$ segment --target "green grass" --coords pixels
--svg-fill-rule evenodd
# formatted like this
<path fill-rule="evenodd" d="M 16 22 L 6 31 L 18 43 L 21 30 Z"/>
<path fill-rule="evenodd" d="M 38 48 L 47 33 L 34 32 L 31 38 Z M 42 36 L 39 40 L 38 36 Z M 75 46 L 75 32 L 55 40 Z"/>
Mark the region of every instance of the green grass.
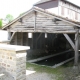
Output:
<path fill-rule="evenodd" d="M 38 65 L 30 63 L 27 62 L 27 69 L 30 69 L 32 67 L 35 71 L 40 72 L 44 72 L 54 74 L 58 73 L 58 72 L 60 69 L 60 67 L 54 69 L 50 67 Z"/>
<path fill-rule="evenodd" d="M 66 69 L 68 67 L 72 67 L 73 66 L 73 62 L 72 61 L 70 62 L 65 64 L 61 66 L 56 68 L 52 68 L 47 66 L 43 66 L 31 63 L 26 62 L 28 63 L 26 64 L 27 66 L 26 65 L 27 70 L 31 70 L 32 69 L 37 72 L 40 73 L 44 73 L 44 72 L 48 74 L 54 75 L 58 78 L 55 80 L 64 80 L 62 76 L 64 75 L 64 69 Z"/>
<path fill-rule="evenodd" d="M 72 61 L 70 62 L 65 64 L 61 66 L 56 68 L 52 68 L 47 66 L 43 66 L 31 63 L 27 62 L 26 66 L 27 64 L 26 68 L 29 69 L 32 67 L 32 68 L 38 72 L 42 72 L 53 73 L 60 73 L 60 69 L 61 70 L 64 68 L 68 67 L 72 67 L 73 66 L 73 62 Z"/>

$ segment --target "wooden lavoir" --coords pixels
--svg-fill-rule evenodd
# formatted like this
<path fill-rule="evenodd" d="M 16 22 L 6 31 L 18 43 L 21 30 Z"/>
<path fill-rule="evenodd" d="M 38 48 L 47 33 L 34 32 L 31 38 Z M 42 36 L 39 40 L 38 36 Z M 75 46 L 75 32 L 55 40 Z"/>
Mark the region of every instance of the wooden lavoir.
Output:
<path fill-rule="evenodd" d="M 78 56 L 79 40 L 79 32 L 80 34 L 79 26 L 80 28 L 79 22 L 74 21 L 70 19 L 68 19 L 58 15 L 56 15 L 45 10 L 37 7 L 34 7 L 28 11 L 21 16 L 19 16 L 19 17 L 15 19 L 11 22 L 4 26 L 3 29 L 8 31 L 9 32 L 9 36 L 10 44 L 19 45 L 30 46 L 31 50 L 30 49 L 29 53 L 31 52 L 35 54 L 33 55 L 40 56 L 42 53 L 42 55 L 46 55 L 51 53 L 51 51 L 55 52 L 61 50 L 69 49 L 69 47 L 73 49 L 75 52 L 75 65 L 78 65 Z M 31 37 L 30 39 L 28 33 L 31 33 Z M 75 42 L 74 40 L 75 37 Z M 46 33 L 46 37 L 45 35 Z M 71 34 L 71 38 L 70 36 Z M 44 54 L 45 53 L 47 54 Z"/>

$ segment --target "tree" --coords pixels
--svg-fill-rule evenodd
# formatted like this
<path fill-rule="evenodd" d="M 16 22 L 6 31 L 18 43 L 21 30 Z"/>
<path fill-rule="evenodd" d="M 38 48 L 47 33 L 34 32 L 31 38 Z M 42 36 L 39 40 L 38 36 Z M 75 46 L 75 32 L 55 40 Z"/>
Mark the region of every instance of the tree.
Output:
<path fill-rule="evenodd" d="M 7 14 L 6 16 L 6 20 L 9 22 L 10 22 L 14 19 L 12 15 L 11 14 Z"/>
<path fill-rule="evenodd" d="M 0 19 L 0 28 L 2 28 L 2 19 Z"/>

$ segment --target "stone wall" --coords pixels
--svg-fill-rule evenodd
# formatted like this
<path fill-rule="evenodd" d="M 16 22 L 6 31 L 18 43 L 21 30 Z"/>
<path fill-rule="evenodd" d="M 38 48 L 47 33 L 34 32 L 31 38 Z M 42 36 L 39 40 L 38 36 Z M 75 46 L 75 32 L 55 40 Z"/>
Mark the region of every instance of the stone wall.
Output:
<path fill-rule="evenodd" d="M 26 80 L 26 50 L 30 48 L 28 47 L 18 46 L 10 45 L 0 44 L 0 67 L 4 67 L 5 69 L 5 71 L 9 72 L 12 76 L 14 79 L 15 80 Z"/>

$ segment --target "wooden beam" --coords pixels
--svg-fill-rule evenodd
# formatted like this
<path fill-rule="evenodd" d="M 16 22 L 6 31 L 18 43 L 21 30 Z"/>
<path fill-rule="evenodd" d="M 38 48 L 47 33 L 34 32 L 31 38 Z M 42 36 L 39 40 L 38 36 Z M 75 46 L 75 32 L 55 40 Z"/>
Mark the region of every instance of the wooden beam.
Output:
<path fill-rule="evenodd" d="M 48 30 L 36 30 L 36 31 L 28 29 L 13 29 L 9 31 L 12 32 L 38 32 L 42 33 L 40 32 L 45 33 L 59 33 L 57 34 L 64 33 L 69 33 L 72 34 L 77 32 L 74 30 L 69 30 L 63 31 L 65 30 L 61 31 L 63 30 L 59 31 L 61 30 L 50 30 L 52 29 Z"/>
<path fill-rule="evenodd" d="M 33 39 L 33 32 L 32 35 L 32 50 L 33 48 L 33 42 L 34 44 Z"/>
<path fill-rule="evenodd" d="M 37 40 L 41 37 L 42 33 L 40 33 L 40 34 L 37 39 Z"/>
<path fill-rule="evenodd" d="M 16 33 L 15 37 L 16 35 L 15 40 L 15 45 L 17 45 L 17 31 Z"/>
<path fill-rule="evenodd" d="M 8 31 L 8 40 L 10 40 L 11 36 L 11 32 Z"/>
<path fill-rule="evenodd" d="M 21 45 L 23 45 L 23 33 L 21 31 Z"/>
<path fill-rule="evenodd" d="M 70 61 L 74 59 L 74 57 L 71 58 L 64 61 L 54 65 L 53 67 L 52 65 L 52 68 L 56 68 Z"/>
<path fill-rule="evenodd" d="M 69 34 L 63 34 L 70 44 L 75 51 L 75 46 L 73 42 L 69 36 L 67 35 Z"/>
<path fill-rule="evenodd" d="M 11 42 L 16 32 L 13 32 L 12 36 L 11 37 L 10 42 Z"/>
<path fill-rule="evenodd" d="M 36 11 L 34 11 L 34 32 L 36 29 Z"/>
<path fill-rule="evenodd" d="M 37 48 L 37 43 L 42 34 L 41 32 L 36 40 L 36 50 Z"/>
<path fill-rule="evenodd" d="M 26 44 L 28 47 L 28 33 L 26 31 Z"/>
<path fill-rule="evenodd" d="M 78 53 L 79 45 L 79 31 L 80 30 L 76 29 L 75 38 L 75 54 L 74 65 L 77 66 L 78 64 L 79 52 Z"/>

